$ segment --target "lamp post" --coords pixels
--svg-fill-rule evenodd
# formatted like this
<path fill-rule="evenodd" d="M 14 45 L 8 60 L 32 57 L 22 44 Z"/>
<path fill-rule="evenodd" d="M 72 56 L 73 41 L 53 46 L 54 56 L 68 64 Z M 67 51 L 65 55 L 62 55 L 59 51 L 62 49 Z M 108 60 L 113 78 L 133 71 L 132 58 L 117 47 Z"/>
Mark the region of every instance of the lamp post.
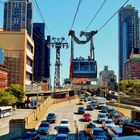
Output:
<path fill-rule="evenodd" d="M 120 91 L 119 86 L 119 80 L 118 83 L 118 110 L 119 112 L 120 104 L 120 98 L 119 89 Z"/>

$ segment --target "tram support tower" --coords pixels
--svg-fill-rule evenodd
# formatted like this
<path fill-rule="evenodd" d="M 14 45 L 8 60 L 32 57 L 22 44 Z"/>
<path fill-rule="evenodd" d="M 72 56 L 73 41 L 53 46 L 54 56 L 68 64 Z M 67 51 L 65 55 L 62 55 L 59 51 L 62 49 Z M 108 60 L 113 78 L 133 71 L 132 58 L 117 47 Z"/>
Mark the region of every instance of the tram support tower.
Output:
<path fill-rule="evenodd" d="M 64 37 L 60 38 L 52 38 L 52 40 L 51 45 L 53 49 L 53 46 L 56 50 L 56 58 L 55 67 L 54 82 L 54 89 L 57 89 L 61 87 L 60 80 L 60 68 L 61 64 L 60 59 L 60 51 L 61 49 L 66 47 L 67 49 L 68 47 L 68 43 L 66 42 Z"/>

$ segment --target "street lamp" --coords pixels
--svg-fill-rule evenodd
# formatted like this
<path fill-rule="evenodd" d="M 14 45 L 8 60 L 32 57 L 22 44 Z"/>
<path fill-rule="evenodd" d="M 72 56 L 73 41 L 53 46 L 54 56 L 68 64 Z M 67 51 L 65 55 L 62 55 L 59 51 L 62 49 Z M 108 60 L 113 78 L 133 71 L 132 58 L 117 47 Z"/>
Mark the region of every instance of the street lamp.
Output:
<path fill-rule="evenodd" d="M 119 112 L 120 104 L 120 98 L 119 89 L 120 91 L 119 86 L 119 80 L 118 83 L 118 110 Z"/>

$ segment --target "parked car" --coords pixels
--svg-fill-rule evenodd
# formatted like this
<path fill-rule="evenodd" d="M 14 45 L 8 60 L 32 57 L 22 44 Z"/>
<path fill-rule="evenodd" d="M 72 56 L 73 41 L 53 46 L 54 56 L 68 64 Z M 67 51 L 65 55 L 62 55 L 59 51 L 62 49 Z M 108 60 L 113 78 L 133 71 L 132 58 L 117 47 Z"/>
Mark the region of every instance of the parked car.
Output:
<path fill-rule="evenodd" d="M 93 139 L 96 140 L 108 140 L 107 136 L 105 134 L 104 130 L 101 128 L 94 128 L 93 131 Z"/>
<path fill-rule="evenodd" d="M 91 122 L 89 122 L 89 123 L 85 125 L 84 130 L 86 135 L 92 135 L 93 133 L 93 129 L 96 127 L 95 124 L 94 124 Z"/>
<path fill-rule="evenodd" d="M 26 132 L 21 138 L 21 140 L 38 140 L 39 138 L 39 133 L 38 135 L 37 131 L 33 131 L 31 132 Z"/>
<path fill-rule="evenodd" d="M 84 114 L 85 112 L 85 110 L 83 106 L 80 106 L 78 109 L 78 113 L 80 114 Z"/>
<path fill-rule="evenodd" d="M 48 134 L 51 129 L 51 126 L 49 122 L 42 121 L 42 122 L 39 127 L 38 129 L 38 133 L 41 134 Z"/>
<path fill-rule="evenodd" d="M 79 100 L 79 105 L 84 105 L 84 100 L 82 99 Z"/>
<path fill-rule="evenodd" d="M 91 114 L 89 113 L 85 113 L 83 116 L 83 120 L 86 121 L 91 121 L 92 119 Z"/>
<path fill-rule="evenodd" d="M 88 104 L 86 108 L 88 110 L 93 110 L 93 106 L 90 104 Z"/>
<path fill-rule="evenodd" d="M 114 121 L 113 123 L 112 119 L 106 119 L 106 120 L 102 122 L 102 126 L 106 131 L 108 127 L 109 126 L 115 126 Z"/>
<path fill-rule="evenodd" d="M 68 119 L 62 119 L 60 122 L 60 126 L 67 126 L 70 130 L 70 123 Z"/>
<path fill-rule="evenodd" d="M 108 113 L 108 117 L 111 118 L 117 114 L 116 110 L 115 110 L 113 111 L 112 111 Z"/>
<path fill-rule="evenodd" d="M 122 136 L 122 128 L 121 127 L 116 125 L 117 126 L 108 126 L 107 131 L 109 135 L 111 138 L 118 137 Z"/>
<path fill-rule="evenodd" d="M 68 140 L 68 135 L 66 134 L 57 134 L 55 140 Z"/>
<path fill-rule="evenodd" d="M 46 119 L 47 121 L 51 123 L 52 122 L 54 122 L 54 124 L 56 120 L 56 116 L 55 113 L 49 113 Z"/>
<path fill-rule="evenodd" d="M 100 108 L 100 112 L 105 113 L 107 112 L 108 107 L 107 106 L 103 106 Z"/>
<path fill-rule="evenodd" d="M 97 120 L 100 124 L 101 122 L 106 120 L 107 119 L 108 119 L 105 113 L 99 113 L 97 119 Z"/>
<path fill-rule="evenodd" d="M 120 121 L 123 120 L 122 116 L 118 114 L 115 114 L 112 118 L 112 120 L 116 123 L 114 124 L 119 124 Z"/>

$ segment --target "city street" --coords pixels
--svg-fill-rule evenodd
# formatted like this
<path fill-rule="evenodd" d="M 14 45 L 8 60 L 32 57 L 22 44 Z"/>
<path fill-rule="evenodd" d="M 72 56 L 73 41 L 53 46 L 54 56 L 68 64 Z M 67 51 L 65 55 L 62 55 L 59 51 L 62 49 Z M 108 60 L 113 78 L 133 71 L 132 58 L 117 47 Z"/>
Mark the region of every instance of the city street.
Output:
<path fill-rule="evenodd" d="M 77 110 L 79 106 L 80 106 L 82 105 L 77 105 L 78 102 L 72 103 L 68 102 L 67 104 L 63 105 L 63 104 L 58 106 L 58 107 L 53 108 L 48 112 L 54 112 L 56 115 L 56 123 L 51 124 L 51 129 L 50 134 L 45 136 L 41 136 L 41 140 L 46 139 L 46 140 L 50 140 L 54 139 L 57 132 L 55 129 L 60 123 L 61 119 L 68 119 L 70 122 L 70 131 L 69 140 L 76 140 L 78 136 L 77 136 L 76 132 L 75 121 L 79 131 L 79 136 L 81 139 L 82 140 L 86 140 L 87 138 L 84 134 L 84 127 L 86 123 L 89 123 L 87 122 L 83 122 L 82 117 L 84 115 L 81 115 L 77 114 Z M 101 124 L 99 124 L 96 122 L 98 113 L 98 110 L 94 109 L 96 110 L 90 111 L 85 111 L 91 113 L 93 120 L 93 121 L 97 127 L 101 127 Z M 86 107 L 86 103 L 87 104 L 86 102 L 84 106 Z"/>

